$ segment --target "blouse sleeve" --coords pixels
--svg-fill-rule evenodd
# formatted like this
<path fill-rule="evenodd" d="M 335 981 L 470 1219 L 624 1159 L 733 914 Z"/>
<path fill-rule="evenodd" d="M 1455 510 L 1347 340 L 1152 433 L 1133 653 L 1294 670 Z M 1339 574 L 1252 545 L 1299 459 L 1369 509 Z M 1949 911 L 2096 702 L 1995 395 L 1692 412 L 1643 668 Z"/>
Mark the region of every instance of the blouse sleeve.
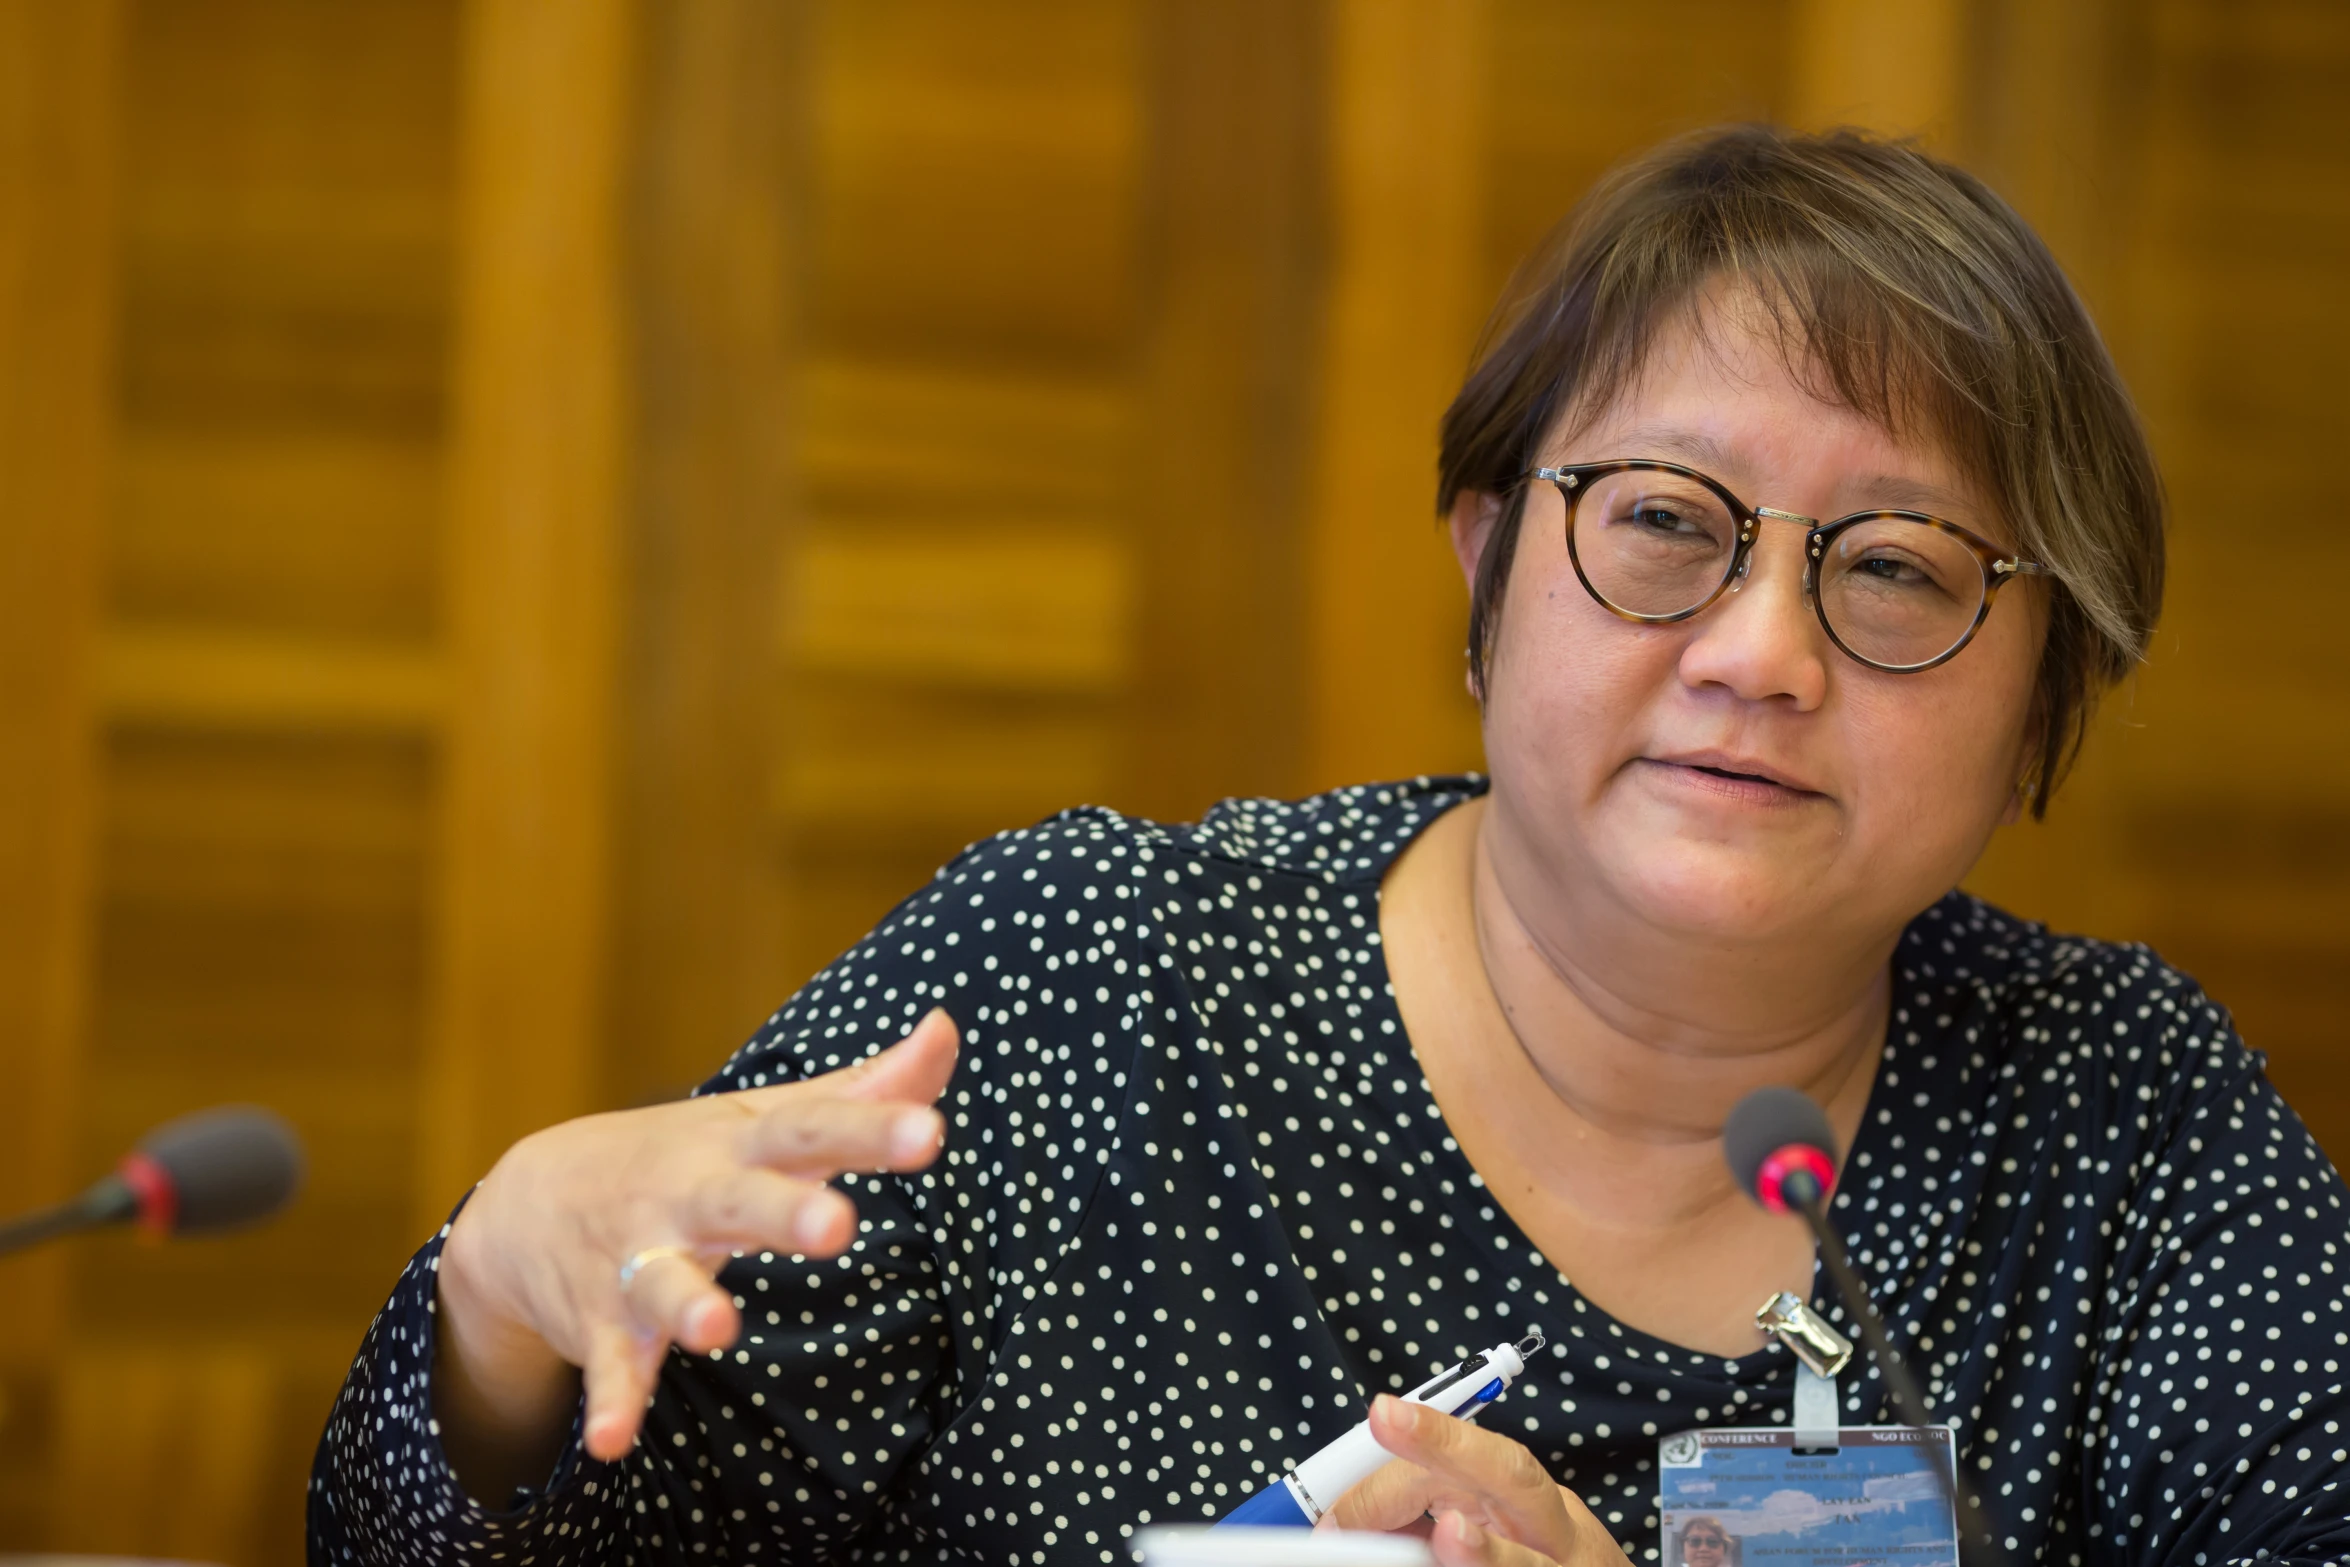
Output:
<path fill-rule="evenodd" d="M 535 1559 L 547 1567 L 614 1562 L 705 1545 L 715 1556 L 787 1561 L 832 1557 L 846 1540 L 911 1529 L 897 1508 L 907 1483 L 970 1389 L 980 1387 L 1020 1305 L 1053 1269 L 1098 1183 L 1108 1146 L 1079 1094 L 1089 1082 L 1106 1128 L 1123 1100 L 1127 1064 L 1099 1050 L 1134 997 L 1099 981 L 1130 973 L 1132 872 L 1151 854 L 1107 812 L 1075 812 L 971 849 L 788 1002 L 702 1091 L 725 1092 L 818 1076 L 889 1046 L 933 1007 L 944 1007 L 962 1029 L 963 1052 L 942 1105 L 950 1124 L 945 1153 L 933 1169 L 908 1176 L 842 1177 L 859 1210 L 859 1233 L 847 1254 L 824 1262 L 770 1252 L 741 1256 L 720 1275 L 745 1315 L 742 1339 L 703 1358 L 673 1350 L 634 1450 L 615 1464 L 586 1458 L 577 1431 L 545 1487 L 486 1507 L 463 1491 L 444 1456 L 432 1414 L 433 1284 L 441 1237 L 418 1253 L 366 1336 L 319 1447 L 309 1496 L 311 1560 L 378 1564 Z M 1041 1062 L 1064 1087 L 1054 1136 L 1039 1136 Z"/>
<path fill-rule="evenodd" d="M 2178 1074 L 2170 1117 L 2131 1172 L 2137 1191 L 2114 1217 L 2119 1234 L 2110 1294 L 2093 1321 L 2105 1339 L 2104 1376 L 2092 1393 L 2087 1470 L 2099 1504 L 2095 1555 L 2138 1563 L 2320 1563 L 2350 1559 L 2350 1406 L 2343 1363 L 2350 1358 L 2344 1239 L 2350 1213 L 2342 1178 L 2265 1077 L 2263 1060 L 2242 1046 L 2224 1010 L 2184 985 L 2157 1001 L 2161 1041 L 2151 1056 Z"/>

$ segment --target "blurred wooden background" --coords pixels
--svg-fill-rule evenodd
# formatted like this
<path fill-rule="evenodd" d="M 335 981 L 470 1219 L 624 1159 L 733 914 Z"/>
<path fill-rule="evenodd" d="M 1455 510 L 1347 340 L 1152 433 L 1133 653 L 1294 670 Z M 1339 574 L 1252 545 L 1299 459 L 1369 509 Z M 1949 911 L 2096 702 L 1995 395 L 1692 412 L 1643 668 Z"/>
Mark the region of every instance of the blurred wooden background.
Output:
<path fill-rule="evenodd" d="M 261 1236 L 164 1251 L 117 1239 L 0 1266 L 0 1548 L 142 1549 L 259 1565 L 299 1559 L 303 1470 L 347 1354 L 406 1253 L 514 1134 L 575 1111 L 668 1093 L 700 1077 L 799 981 L 968 839 L 1083 799 L 1185 817 L 1217 798 L 1476 763 L 1458 648 L 1463 597 L 1429 515 L 1434 421 L 1506 269 L 1609 162 L 1673 130 L 1741 116 L 1914 130 L 1982 172 L 2037 222 L 2076 273 L 2149 414 L 2177 504 L 2172 603 L 2151 664 L 2115 701 L 2050 825 L 2009 833 L 1978 882 L 2032 915 L 2161 947 L 2226 1000 L 2331 1148 L 2350 1152 L 2350 687 L 2338 665 L 2350 555 L 2336 460 L 2350 434 L 2350 13 L 2325 0 L 988 0 L 0 0 L 0 1098 L 11 1120 L 0 1204 L 30 1205 L 89 1179 L 151 1121 L 224 1098 L 280 1105 L 311 1138 L 315 1180 L 298 1212 Z"/>

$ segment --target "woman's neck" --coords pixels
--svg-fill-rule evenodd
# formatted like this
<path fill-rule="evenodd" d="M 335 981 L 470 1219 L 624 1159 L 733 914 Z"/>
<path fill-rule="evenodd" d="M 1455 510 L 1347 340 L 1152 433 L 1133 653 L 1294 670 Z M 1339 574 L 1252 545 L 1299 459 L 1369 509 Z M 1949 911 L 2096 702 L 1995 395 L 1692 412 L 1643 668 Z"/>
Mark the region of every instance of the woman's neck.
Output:
<path fill-rule="evenodd" d="M 1570 1242 L 1567 1231 L 1609 1231 L 1635 1250 L 1648 1238 L 1710 1233 L 1746 1208 L 1723 1164 L 1718 1139 L 1731 1107 L 1756 1086 L 1796 1085 L 1820 1102 L 1846 1145 L 1857 1130 L 1881 1050 L 1890 995 L 1888 953 L 1827 971 L 1816 952 L 1755 955 L 1681 942 L 1571 902 L 1533 905 L 1503 866 L 1512 849 L 1484 799 L 1461 806 L 1430 826 L 1390 871 L 1383 886 L 1381 922 L 1391 974 L 1414 1049 L 1463 1150 L 1531 1234 L 1546 1224 L 1562 1250 L 1583 1250 L 1592 1233 Z M 1787 971 L 1809 962 L 1810 983 Z"/>

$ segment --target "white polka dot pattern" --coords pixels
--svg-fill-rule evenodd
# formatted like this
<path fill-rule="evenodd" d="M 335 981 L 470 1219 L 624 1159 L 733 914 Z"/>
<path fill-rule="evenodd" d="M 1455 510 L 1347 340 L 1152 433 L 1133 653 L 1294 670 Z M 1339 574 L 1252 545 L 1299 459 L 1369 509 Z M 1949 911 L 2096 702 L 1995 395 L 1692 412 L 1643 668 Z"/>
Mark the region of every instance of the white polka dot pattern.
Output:
<path fill-rule="evenodd" d="M 936 1004 L 965 1026 L 941 1164 L 917 1176 L 851 1179 L 862 1231 L 844 1258 L 742 1257 L 725 1272 L 748 1322 L 738 1347 L 701 1359 L 674 1352 L 637 1449 L 608 1466 L 570 1452 L 544 1490 L 492 1513 L 456 1486 L 430 1419 L 433 1241 L 417 1256 L 369 1333 L 323 1438 L 311 1493 L 314 1562 L 938 1561 L 1119 1562 L 1137 1525 L 1212 1518 L 1359 1417 L 1365 1397 L 1539 1323 L 1553 1347 L 1485 1423 L 1525 1442 L 1644 1563 L 1658 1560 L 1654 1442 L 1676 1428 L 1786 1420 L 1793 1361 L 1776 1345 L 1728 1361 L 1663 1344 L 1591 1308 L 1495 1206 L 1447 1133 L 1401 1033 L 1377 937 L 1378 876 L 1419 828 L 1482 784 L 1454 778 L 1350 789 L 1298 803 L 1228 802 L 1196 827 L 1167 828 L 1084 809 L 974 847 L 792 1000 L 711 1084 L 712 1092 L 808 1077 L 878 1050 Z M 2065 940 L 1955 893 L 1915 921 L 1899 949 L 1889 1046 L 1835 1208 L 1859 1270 L 1917 1362 L 2015 1561 L 2330 1561 L 2350 1554 L 2344 1489 L 2344 1187 L 2215 1006 L 2146 950 Z M 1884 1418 L 1874 1371 L 1846 1381 L 1847 1419 Z"/>

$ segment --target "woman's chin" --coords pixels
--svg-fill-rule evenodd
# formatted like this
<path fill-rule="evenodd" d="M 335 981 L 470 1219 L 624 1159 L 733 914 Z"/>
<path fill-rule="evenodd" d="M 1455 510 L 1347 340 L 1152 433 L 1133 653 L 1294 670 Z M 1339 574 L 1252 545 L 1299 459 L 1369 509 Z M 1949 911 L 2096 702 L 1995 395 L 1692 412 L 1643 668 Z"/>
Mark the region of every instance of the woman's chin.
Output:
<path fill-rule="evenodd" d="M 1596 868 L 1614 885 L 1615 900 L 1654 928 L 1716 943 L 1762 943 L 1818 931 L 1829 911 L 1822 906 L 1826 867 L 1817 856 L 1793 856 L 1764 845 L 1627 839 L 1607 846 Z"/>

